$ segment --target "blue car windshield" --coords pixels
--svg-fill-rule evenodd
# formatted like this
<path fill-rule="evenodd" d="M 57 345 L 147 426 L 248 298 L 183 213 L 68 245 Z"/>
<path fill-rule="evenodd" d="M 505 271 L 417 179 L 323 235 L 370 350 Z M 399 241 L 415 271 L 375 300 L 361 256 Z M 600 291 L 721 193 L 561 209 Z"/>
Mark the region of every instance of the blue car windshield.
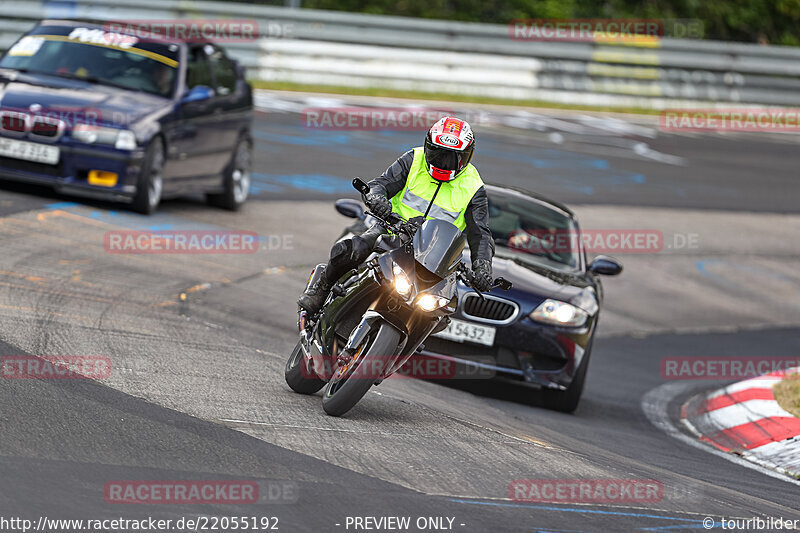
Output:
<path fill-rule="evenodd" d="M 489 192 L 489 226 L 497 248 L 496 253 L 499 255 L 541 264 L 563 270 L 575 270 L 580 264 L 580 232 L 574 220 L 559 210 L 538 202 L 513 196 Z"/>
<path fill-rule="evenodd" d="M 14 44 L 0 60 L 0 67 L 37 73 L 85 80 L 94 83 L 169 97 L 173 95 L 178 73 L 179 48 L 177 44 L 141 41 L 136 37 L 105 31 L 101 29 L 64 26 L 39 26 Z"/>

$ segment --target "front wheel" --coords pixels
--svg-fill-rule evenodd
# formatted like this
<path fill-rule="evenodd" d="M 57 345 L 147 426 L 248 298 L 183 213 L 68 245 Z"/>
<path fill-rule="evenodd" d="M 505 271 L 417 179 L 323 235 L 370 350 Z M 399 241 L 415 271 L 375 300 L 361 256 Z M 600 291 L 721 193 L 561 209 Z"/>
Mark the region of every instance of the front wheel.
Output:
<path fill-rule="evenodd" d="M 590 351 L 587 351 L 572 381 L 566 390 L 562 391 L 558 390 L 543 390 L 543 406 L 549 409 L 562 412 L 571 413 L 577 408 L 581 398 L 585 383 L 589 362 Z"/>
<path fill-rule="evenodd" d="M 326 383 L 315 376 L 313 376 L 311 370 L 304 370 L 306 363 L 301 341 L 298 342 L 292 353 L 287 361 L 285 368 L 285 379 L 290 388 L 297 393 L 309 395 L 318 392 Z"/>
<path fill-rule="evenodd" d="M 156 137 L 151 142 L 146 151 L 137 184 L 136 192 L 132 202 L 132 209 L 137 212 L 148 215 L 154 212 L 161 200 L 163 185 L 163 170 L 165 162 L 165 158 L 164 147 L 160 139 Z"/>
<path fill-rule="evenodd" d="M 332 416 L 340 416 L 348 412 L 368 391 L 376 380 L 380 379 L 382 371 L 386 371 L 386 366 L 391 362 L 400 342 L 400 333 L 392 327 L 384 323 L 379 325 L 375 333 L 369 336 L 361 346 L 348 364 L 339 368 L 327 385 L 323 393 L 322 405 L 325 412 Z"/>

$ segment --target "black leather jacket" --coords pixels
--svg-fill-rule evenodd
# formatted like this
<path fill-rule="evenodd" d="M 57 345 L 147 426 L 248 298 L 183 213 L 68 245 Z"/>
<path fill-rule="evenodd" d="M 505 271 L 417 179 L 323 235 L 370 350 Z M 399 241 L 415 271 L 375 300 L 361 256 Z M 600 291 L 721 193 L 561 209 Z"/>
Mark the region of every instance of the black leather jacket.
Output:
<path fill-rule="evenodd" d="M 488 223 L 488 200 L 485 189 L 482 185 L 473 196 L 465 211 L 466 233 L 473 263 L 476 259 L 486 259 L 491 262 L 494 252 L 494 243 Z M 390 199 L 404 188 L 414 157 L 414 150 L 410 150 L 399 158 L 380 176 L 369 182 L 370 192 L 382 194 Z"/>

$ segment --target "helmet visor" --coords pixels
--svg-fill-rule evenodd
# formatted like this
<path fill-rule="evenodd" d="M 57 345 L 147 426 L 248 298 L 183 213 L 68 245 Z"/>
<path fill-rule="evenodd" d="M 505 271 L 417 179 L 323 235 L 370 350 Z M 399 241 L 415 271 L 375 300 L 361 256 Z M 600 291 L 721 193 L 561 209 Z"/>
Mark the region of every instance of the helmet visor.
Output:
<path fill-rule="evenodd" d="M 436 146 L 426 142 L 425 151 L 425 157 L 428 164 L 439 169 L 450 171 L 458 171 L 461 169 L 462 153 L 452 150 Z"/>

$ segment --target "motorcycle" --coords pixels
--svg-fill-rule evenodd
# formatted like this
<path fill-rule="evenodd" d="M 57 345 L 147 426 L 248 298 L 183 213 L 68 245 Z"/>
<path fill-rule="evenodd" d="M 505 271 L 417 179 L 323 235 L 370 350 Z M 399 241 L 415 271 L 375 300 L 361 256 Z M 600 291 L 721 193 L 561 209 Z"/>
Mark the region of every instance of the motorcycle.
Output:
<path fill-rule="evenodd" d="M 381 235 L 372 254 L 357 268 L 343 275 L 333 287 L 322 309 L 313 317 L 301 308 L 298 315 L 299 340 L 285 366 L 285 379 L 290 388 L 300 394 L 314 394 L 324 387 L 321 406 L 328 415 L 341 416 L 353 408 L 370 389 L 399 370 L 418 351 L 429 336 L 446 328 L 458 302 L 457 281 L 473 289 L 483 298 L 482 294 L 473 287 L 474 273 L 462 261 L 465 239 L 460 230 L 449 222 L 421 217 L 408 222 L 394 214 L 385 219 L 368 212 L 365 216 L 356 201 L 339 200 L 336 208 L 345 215 L 357 218 L 369 216 L 391 233 Z M 320 263 L 312 271 L 308 281 L 308 288 L 318 280 L 325 265 Z M 357 177 L 352 184 L 364 197 L 370 188 Z M 503 278 L 495 278 L 493 287 L 509 290 L 512 284 Z"/>

